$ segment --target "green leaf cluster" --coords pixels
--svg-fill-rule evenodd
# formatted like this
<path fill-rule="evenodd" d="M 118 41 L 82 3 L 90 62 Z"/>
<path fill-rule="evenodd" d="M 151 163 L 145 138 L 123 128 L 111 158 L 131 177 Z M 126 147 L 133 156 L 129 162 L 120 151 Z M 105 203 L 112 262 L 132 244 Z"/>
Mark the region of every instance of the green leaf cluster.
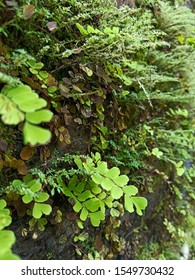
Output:
<path fill-rule="evenodd" d="M 12 246 L 15 242 L 15 237 L 14 233 L 10 230 L 5 230 L 4 228 L 10 225 L 12 220 L 10 214 L 9 210 L 4 207 L 6 207 L 6 203 L 5 200 L 1 199 L 0 200 L 0 245 L 1 243 L 0 250 L 0 260 L 16 260 L 20 258 L 16 255 L 12 253 L 11 248 Z"/>
<path fill-rule="evenodd" d="M 64 194 L 74 201 L 74 205 L 73 208 L 75 212 L 79 213 L 80 225 L 88 218 L 89 218 L 92 225 L 96 227 L 100 225 L 101 221 L 105 220 L 106 210 L 108 208 L 112 216 L 119 217 L 126 210 L 131 213 L 135 211 L 138 215 L 142 215 L 142 211 L 147 207 L 147 201 L 145 198 L 136 196 L 138 192 L 137 187 L 128 184 L 129 178 L 125 175 L 121 175 L 118 167 L 108 168 L 107 162 L 102 161 L 99 153 L 97 152 L 90 157 L 82 158 L 83 157 L 76 156 L 74 160 L 77 166 L 83 173 L 83 178 L 75 174 L 69 181 L 67 185 L 63 184 L 62 187 Z M 124 207 L 119 201 L 122 197 L 124 200 Z"/>
<path fill-rule="evenodd" d="M 24 122 L 23 131 L 24 143 L 33 145 L 40 144 L 45 144 L 50 140 L 51 136 L 51 132 L 47 129 L 37 126 L 42 122 L 49 122 L 53 115 L 51 111 L 47 109 L 41 109 L 47 105 L 46 101 L 38 96 L 29 86 L 25 85 L 19 85 L 14 87 L 12 86 L 4 86 L 0 94 L 0 113 L 2 121 L 6 124 L 11 125 L 16 125 L 20 123 L 20 122 Z"/>
<path fill-rule="evenodd" d="M 32 205 L 31 210 L 31 214 L 34 218 L 38 220 L 44 215 L 48 215 L 51 213 L 52 209 L 50 205 L 46 203 L 43 202 L 46 202 L 49 198 L 49 194 L 45 192 L 42 191 L 42 185 L 38 180 L 32 179 L 34 180 L 28 180 L 24 182 L 20 180 L 14 180 L 12 183 L 13 186 L 16 186 L 19 191 L 19 194 L 22 195 L 22 199 L 23 203 L 27 204 L 31 203 Z"/>

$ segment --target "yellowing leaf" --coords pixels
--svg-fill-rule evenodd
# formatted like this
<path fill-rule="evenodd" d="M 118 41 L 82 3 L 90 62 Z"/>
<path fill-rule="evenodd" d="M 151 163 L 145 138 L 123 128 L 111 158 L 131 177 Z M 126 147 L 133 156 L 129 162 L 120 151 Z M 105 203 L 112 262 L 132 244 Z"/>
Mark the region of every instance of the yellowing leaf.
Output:
<path fill-rule="evenodd" d="M 23 121 L 24 119 L 24 114 L 19 110 L 18 109 L 16 105 L 10 100 L 5 96 L 2 94 L 0 94 L 0 113 L 2 116 L 2 121 L 7 124 L 14 125 L 18 124 L 18 123 Z"/>

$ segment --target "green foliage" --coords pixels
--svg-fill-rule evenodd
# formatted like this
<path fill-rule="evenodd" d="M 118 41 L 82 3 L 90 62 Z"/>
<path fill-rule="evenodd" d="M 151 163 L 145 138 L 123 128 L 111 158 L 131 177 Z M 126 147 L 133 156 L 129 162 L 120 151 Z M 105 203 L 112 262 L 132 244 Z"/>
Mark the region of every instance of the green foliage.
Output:
<path fill-rule="evenodd" d="M 45 176 L 41 175 L 40 172 L 38 174 L 42 181 L 56 188 L 66 195 L 74 204 L 73 208 L 75 212 L 79 213 L 79 219 L 78 223 L 80 227 L 83 227 L 83 222 L 89 218 L 92 225 L 96 227 L 100 225 L 101 221 L 105 220 L 106 214 L 106 209 L 110 209 L 110 216 L 117 217 L 123 215 L 124 209 L 131 213 L 135 211 L 139 215 L 143 215 L 142 211 L 147 207 L 147 200 L 142 197 L 136 196 L 138 192 L 138 188 L 132 185 L 128 185 L 129 179 L 126 175 L 120 175 L 120 171 L 118 167 L 108 168 L 107 163 L 101 160 L 101 155 L 97 152 L 90 157 L 78 156 L 74 156 L 74 161 L 78 169 L 68 171 L 63 169 L 53 174 L 52 170 Z M 119 202 L 122 198 L 124 202 Z"/>
<path fill-rule="evenodd" d="M 45 229 L 44 225 L 48 222 L 47 221 L 43 216 L 44 215 L 48 215 L 52 212 L 52 207 L 47 203 L 43 203 L 48 201 L 49 197 L 48 193 L 42 191 L 42 185 L 39 181 L 34 179 L 33 180 L 31 176 L 26 176 L 23 181 L 17 179 L 12 182 L 11 186 L 6 189 L 6 192 L 10 193 L 10 191 L 11 191 L 22 196 L 22 202 L 25 204 L 29 205 L 29 207 L 26 211 L 28 215 L 32 216 L 31 220 L 29 221 L 30 229 L 34 228 L 35 224 L 37 224 L 39 230 L 43 230 Z"/>
<path fill-rule="evenodd" d="M 2 36 L 1 79 L 3 86 L 0 96 L 0 111 L 4 124 L 18 125 L 19 130 L 23 129 L 24 141 L 32 145 L 48 143 L 52 133 L 38 125 L 43 122 L 48 122 L 52 119 L 51 107 L 55 115 L 49 127 L 68 153 L 70 138 L 67 131 L 74 132 L 75 122 L 79 127 L 87 129 L 86 152 L 99 152 L 90 156 L 69 156 L 57 158 L 49 146 L 51 157 L 43 156 L 46 147 L 40 150 L 42 167 L 32 170 L 36 163 L 29 162 L 29 168 L 34 177 L 28 180 L 14 180 L 7 194 L 13 190 L 19 195 L 27 213 L 32 217 L 29 223 L 31 230 L 36 226 L 43 231 L 48 220 L 43 216 L 51 213 L 48 197 L 57 195 L 66 196 L 79 217 L 78 224 L 83 229 L 85 221 L 89 220 L 93 226 L 99 226 L 102 221 L 106 221 L 107 214 L 116 219 L 118 225 L 125 210 L 141 215 L 147 204 L 147 199 L 137 196 L 138 190 L 137 186 L 142 186 L 141 195 L 149 197 L 147 218 L 143 220 L 143 228 L 135 238 L 132 234 L 132 248 L 141 249 L 139 258 L 166 258 L 170 255 L 162 247 L 166 246 L 175 249 L 174 243 L 186 242 L 195 249 L 193 242 L 194 188 L 194 110 L 195 74 L 194 70 L 195 52 L 194 46 L 195 14 L 183 5 L 185 1 L 176 1 L 148 0 L 132 1 L 133 9 L 126 5 L 121 5 L 123 1 L 84 0 L 76 1 L 17 1 L 18 5 L 10 8 L 6 2 L 2 7 L 3 12 L 2 25 L 0 31 Z M 9 168 L 4 152 L 0 157 L 0 167 Z M 106 237 L 112 235 L 112 241 L 119 245 L 119 238 L 109 228 L 111 233 L 105 233 Z M 79 233 L 75 238 L 75 242 L 88 242 L 86 237 Z M 74 139 L 70 150 L 74 155 L 77 151 L 76 143 L 80 139 Z M 99 258 L 100 255 L 90 251 L 89 259 Z M 137 245 L 141 239 L 148 244 L 148 248 Z M 156 243 L 150 243 L 153 234 Z M 0 148 L 4 148 L 5 143 L 0 142 Z M 153 230 L 154 219 L 158 222 Z M 59 212 L 56 219 L 62 219 Z M 173 241 L 165 242 L 171 237 Z M 172 257 L 178 255 L 178 250 Z M 163 236 L 159 234 L 163 229 Z"/>
<path fill-rule="evenodd" d="M 1 243 L 0 252 L 0 260 L 16 260 L 20 258 L 16 255 L 12 253 L 11 248 L 12 246 L 15 242 L 15 237 L 14 233 L 10 230 L 5 230 L 4 228 L 10 225 L 12 220 L 10 214 L 9 210 L 6 208 L 6 204 L 5 200 L 1 199 L 0 200 L 0 245 Z"/>
<path fill-rule="evenodd" d="M 21 122 L 25 121 L 24 125 L 23 130 L 24 143 L 26 144 L 30 143 L 31 145 L 40 144 L 44 144 L 48 142 L 51 138 L 51 134 L 49 130 L 40 127 L 33 124 L 39 124 L 42 122 L 46 122 L 50 121 L 53 115 L 51 111 L 46 109 L 41 109 L 47 105 L 45 100 L 39 97 L 29 86 L 25 85 L 19 85 L 16 87 L 8 86 L 4 86 L 1 92 L 0 97 L 0 113 L 2 116 L 2 121 L 6 124 L 12 125 L 16 125 Z"/>

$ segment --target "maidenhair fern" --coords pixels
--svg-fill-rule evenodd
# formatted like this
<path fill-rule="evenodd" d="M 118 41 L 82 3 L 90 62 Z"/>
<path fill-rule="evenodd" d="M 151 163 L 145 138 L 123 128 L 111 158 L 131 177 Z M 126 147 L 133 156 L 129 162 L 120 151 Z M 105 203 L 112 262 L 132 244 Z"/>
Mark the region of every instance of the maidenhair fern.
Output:
<path fill-rule="evenodd" d="M 6 124 L 11 125 L 16 125 L 24 121 L 23 131 L 24 141 L 25 144 L 30 143 L 31 145 L 40 144 L 45 144 L 50 140 L 51 136 L 51 132 L 44 128 L 37 126 L 37 124 L 50 121 L 53 115 L 51 111 L 47 109 L 41 109 L 48 105 L 46 101 L 38 96 L 29 86 L 21 84 L 17 85 L 17 81 L 11 77 L 10 78 L 6 75 L 0 75 L 1 81 L 6 82 L 12 84 L 3 87 L 0 94 L 0 113 L 2 121 Z"/>
<path fill-rule="evenodd" d="M 13 231 L 9 230 L 6 230 L 5 227 L 9 226 L 11 223 L 12 219 L 10 215 L 10 211 L 6 208 L 6 202 L 4 199 L 0 199 L 0 245 L 1 243 L 0 250 L 0 260 L 18 260 L 19 258 L 18 256 L 12 253 L 11 248 L 13 244 L 14 244 L 16 239 L 14 234 Z"/>
<path fill-rule="evenodd" d="M 143 197 L 137 196 L 138 189 L 135 185 L 128 184 L 129 179 L 126 175 L 120 174 L 120 169 L 117 167 L 108 168 L 107 162 L 101 160 L 100 153 L 91 154 L 91 157 L 87 156 L 73 156 L 76 167 L 71 169 L 60 168 L 60 170 L 50 169 L 46 170 L 44 176 L 40 170 L 34 171 L 32 173 L 37 175 L 43 184 L 50 185 L 52 195 L 54 193 L 53 189 L 65 195 L 73 205 L 73 210 L 79 215 L 78 224 L 82 229 L 85 222 L 88 218 L 94 227 L 101 225 L 99 224 L 106 219 L 106 214 L 108 209 L 111 216 L 116 217 L 122 216 L 125 210 L 131 213 L 135 211 L 138 215 L 142 215 L 147 205 L 147 200 Z"/>

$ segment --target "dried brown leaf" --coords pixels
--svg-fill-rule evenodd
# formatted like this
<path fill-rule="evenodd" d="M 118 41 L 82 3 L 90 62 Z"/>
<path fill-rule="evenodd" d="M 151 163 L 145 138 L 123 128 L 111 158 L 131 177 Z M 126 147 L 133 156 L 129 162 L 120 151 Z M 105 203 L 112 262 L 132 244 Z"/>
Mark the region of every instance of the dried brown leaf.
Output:
<path fill-rule="evenodd" d="M 18 166 L 17 169 L 19 173 L 19 174 L 24 175 L 25 175 L 29 172 L 28 171 L 27 167 L 23 161 L 21 161 L 21 165 Z"/>
<path fill-rule="evenodd" d="M 25 146 L 25 148 L 24 146 L 20 153 L 20 156 L 22 160 L 30 160 L 32 158 L 36 151 L 36 148 L 34 147 L 29 146 Z"/>
<path fill-rule="evenodd" d="M 26 20 L 31 18 L 35 12 L 35 7 L 33 5 L 29 4 L 25 6 L 24 5 L 23 12 L 24 16 Z"/>
<path fill-rule="evenodd" d="M 0 151 L 5 152 L 8 148 L 8 143 L 4 140 L 0 140 Z"/>

